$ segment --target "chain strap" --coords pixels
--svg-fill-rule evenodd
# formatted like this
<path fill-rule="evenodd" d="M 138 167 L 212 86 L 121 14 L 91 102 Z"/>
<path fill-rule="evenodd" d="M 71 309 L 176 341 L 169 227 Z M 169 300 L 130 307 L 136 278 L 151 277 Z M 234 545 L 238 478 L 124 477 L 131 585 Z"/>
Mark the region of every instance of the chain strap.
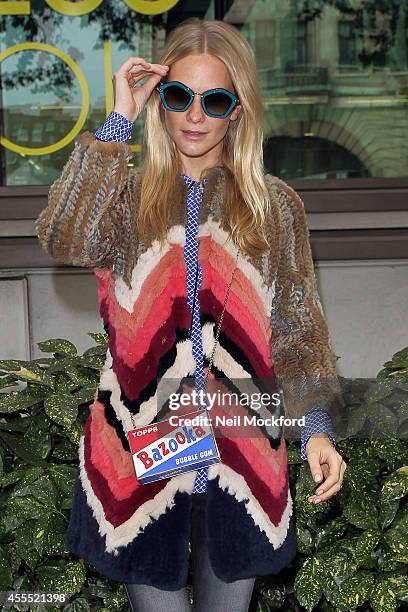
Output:
<path fill-rule="evenodd" d="M 226 305 L 231 287 L 237 266 L 238 259 L 240 251 L 238 248 L 236 259 L 235 267 L 232 274 L 231 279 L 229 283 L 224 301 L 223 307 L 219 322 L 217 329 L 216 336 L 214 344 L 212 351 L 208 368 L 206 376 L 204 382 L 203 391 L 205 391 L 208 378 L 212 365 L 216 347 L 218 343 L 218 339 L 226 307 Z"/>
<path fill-rule="evenodd" d="M 219 334 L 224 316 L 227 301 L 237 267 L 238 259 L 240 252 L 239 248 L 236 255 L 236 260 L 234 269 L 229 283 L 224 301 L 223 307 L 217 329 L 215 340 L 212 351 L 207 372 L 205 377 L 203 389 L 201 389 L 205 392 L 206 387 L 209 374 L 211 370 L 212 365 L 216 347 L 218 343 Z M 131 414 L 131 419 L 134 429 L 136 427 L 133 414 Z"/>

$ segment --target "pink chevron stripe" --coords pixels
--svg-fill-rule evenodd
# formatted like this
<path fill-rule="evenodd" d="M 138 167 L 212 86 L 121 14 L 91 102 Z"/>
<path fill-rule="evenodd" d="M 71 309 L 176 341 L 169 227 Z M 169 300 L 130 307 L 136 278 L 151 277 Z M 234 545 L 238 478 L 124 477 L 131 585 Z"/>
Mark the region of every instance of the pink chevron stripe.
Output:
<path fill-rule="evenodd" d="M 161 324 L 167 320 L 171 320 L 173 299 L 181 296 L 186 298 L 186 269 L 183 258 L 182 246 L 173 245 L 142 283 L 139 294 L 134 301 L 132 314 L 118 304 L 114 293 L 115 285 L 115 279 L 111 275 L 109 279 L 105 277 L 105 282 L 100 284 L 99 297 L 104 304 L 104 321 L 115 326 L 116 336 L 116 351 L 118 356 L 127 366 L 132 367 L 142 359 L 151 347 L 151 342 Z"/>
<path fill-rule="evenodd" d="M 235 319 L 246 332 L 247 337 L 257 349 L 259 354 L 267 365 L 271 365 L 270 351 L 268 342 L 271 332 L 265 334 L 259 326 L 257 321 L 252 318 L 251 314 L 233 290 L 234 285 L 232 285 L 228 299 L 226 309 L 230 315 L 231 319 Z M 211 292 L 216 300 L 222 305 L 224 301 L 227 288 L 224 278 L 207 264 L 204 290 L 208 288 Z"/>
<path fill-rule="evenodd" d="M 231 442 L 236 448 L 236 453 L 242 455 L 251 466 L 261 482 L 263 482 L 273 496 L 277 497 L 285 485 L 284 472 L 281 471 L 286 459 L 286 446 L 281 443 L 278 449 L 274 450 L 270 445 L 268 439 L 263 436 L 260 428 L 252 425 L 245 425 L 243 420 L 244 414 L 248 414 L 238 403 L 233 406 L 220 406 L 216 401 L 210 411 L 211 418 L 215 419 L 219 415 L 220 417 L 224 415 L 228 418 L 239 415 L 241 419 L 241 426 L 237 427 L 227 425 L 217 424 L 214 420 L 214 429 L 217 439 L 229 438 Z M 259 447 L 262 447 L 262 452 L 259 451 Z"/>
<path fill-rule="evenodd" d="M 259 479 L 259 475 L 254 471 L 253 466 L 247 461 L 246 457 L 236 452 L 236 445 L 230 440 L 226 438 L 221 438 L 218 443 L 222 462 L 229 466 L 235 472 L 243 476 L 252 493 L 261 506 L 264 511 L 275 526 L 278 526 L 288 505 L 289 493 L 288 481 L 286 478 L 286 484 L 282 487 L 278 497 L 273 496 L 267 486 Z M 287 474 L 287 471 L 283 466 L 282 470 Z"/>
<path fill-rule="evenodd" d="M 106 420 L 104 412 L 104 406 L 101 402 L 97 402 L 92 405 L 92 419 L 90 428 L 91 446 L 91 461 L 95 468 L 107 478 L 108 486 L 115 498 L 119 500 L 123 500 L 129 498 L 138 487 L 143 486 L 137 480 L 130 452 L 125 451 L 120 440 L 117 435 L 115 430 Z"/>
<path fill-rule="evenodd" d="M 270 313 L 266 312 L 262 301 L 252 281 L 245 275 L 240 266 L 240 261 L 238 258 L 238 266 L 234 278 L 234 283 L 232 288 L 239 298 L 241 303 L 248 309 L 252 316 L 264 333 L 269 334 L 269 323 Z M 200 263 L 203 268 L 203 281 L 204 279 L 204 269 L 207 265 L 218 274 L 219 278 L 224 280 L 224 284 L 230 278 L 235 265 L 235 256 L 233 257 L 217 242 L 213 239 L 211 235 L 203 236 L 202 235 L 198 254 Z M 241 253 L 240 258 L 244 257 Z"/>
<path fill-rule="evenodd" d="M 116 375 L 118 382 L 129 400 L 135 400 L 140 397 L 141 391 L 146 389 L 150 383 L 155 381 L 157 374 L 159 359 L 174 346 L 177 340 L 176 332 L 177 328 L 184 329 L 188 326 L 187 321 L 191 315 L 188 311 L 188 306 L 186 300 L 178 298 L 174 301 L 172 311 L 173 315 L 170 318 L 160 329 L 160 333 L 158 333 L 151 343 L 149 351 L 144 358 L 135 367 L 129 367 L 116 355 L 116 331 L 113 325 L 109 329 L 109 344 L 113 362 L 112 368 Z M 165 343 L 162 342 L 163 337 L 167 337 Z"/>
<path fill-rule="evenodd" d="M 270 368 L 264 361 L 261 355 L 259 355 L 257 347 L 247 336 L 247 330 L 243 328 L 239 322 L 233 318 L 229 312 L 227 306 L 224 316 L 222 327 L 222 331 L 237 348 L 240 354 L 248 360 L 256 377 L 274 378 L 273 364 Z M 213 315 L 217 325 L 221 315 L 222 305 L 218 304 L 211 290 L 207 289 L 202 294 L 200 290 L 200 299 L 201 309 L 203 313 L 210 313 Z M 217 303 L 217 310 L 215 310 L 215 303 Z M 237 362 L 241 362 L 238 357 Z"/>

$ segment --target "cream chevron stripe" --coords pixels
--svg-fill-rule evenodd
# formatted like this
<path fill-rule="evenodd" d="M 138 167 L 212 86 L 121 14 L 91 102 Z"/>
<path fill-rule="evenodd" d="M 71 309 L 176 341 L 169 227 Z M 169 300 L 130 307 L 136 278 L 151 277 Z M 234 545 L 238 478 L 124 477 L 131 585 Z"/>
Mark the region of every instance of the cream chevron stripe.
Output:
<path fill-rule="evenodd" d="M 230 379 L 234 378 L 238 379 L 243 378 L 247 379 L 251 378 L 251 374 L 244 369 L 242 365 L 232 358 L 232 356 L 218 343 L 214 355 L 213 362 L 214 366 L 223 372 L 225 376 Z M 202 338 L 204 355 L 208 358 L 210 358 L 213 348 L 215 339 L 214 336 L 214 332 L 215 322 L 206 322 L 202 328 Z"/>
<path fill-rule="evenodd" d="M 159 263 L 162 259 L 171 249 L 173 243 L 181 247 L 185 244 L 185 228 L 180 225 L 172 227 L 168 232 L 167 242 L 161 250 L 159 240 L 155 240 L 149 248 L 143 253 L 140 256 L 132 271 L 131 290 L 127 286 L 122 277 L 117 278 L 115 284 L 115 296 L 118 304 L 132 314 L 135 301 L 139 298 L 142 285 L 144 281 Z"/>
<path fill-rule="evenodd" d="M 110 402 L 115 414 L 121 423 L 125 431 L 133 429 L 131 413 L 121 399 L 121 388 L 117 378 L 116 374 L 112 368 L 112 357 L 109 351 L 105 364 L 101 370 L 99 389 L 111 392 Z M 195 365 L 190 339 L 186 339 L 176 344 L 177 352 L 175 362 L 166 372 L 164 384 L 167 393 L 172 383 L 177 388 L 181 379 L 189 376 L 193 376 Z M 160 380 L 155 394 L 140 405 L 140 410 L 138 414 L 134 415 L 134 421 L 136 427 L 148 424 L 153 420 L 157 413 L 158 399 L 162 399 L 160 384 Z"/>
<path fill-rule="evenodd" d="M 261 300 L 267 316 L 269 316 L 274 293 L 273 286 L 269 288 L 265 283 L 260 273 L 250 262 L 246 257 L 240 254 L 238 261 L 238 267 L 242 272 L 252 283 L 256 287 L 257 293 Z M 210 235 L 213 240 L 218 243 L 231 258 L 235 260 L 237 249 L 235 245 L 230 241 L 227 243 L 228 234 L 222 228 L 219 222 L 216 222 L 210 214 L 208 220 L 199 226 L 198 237 L 206 236 Z"/>

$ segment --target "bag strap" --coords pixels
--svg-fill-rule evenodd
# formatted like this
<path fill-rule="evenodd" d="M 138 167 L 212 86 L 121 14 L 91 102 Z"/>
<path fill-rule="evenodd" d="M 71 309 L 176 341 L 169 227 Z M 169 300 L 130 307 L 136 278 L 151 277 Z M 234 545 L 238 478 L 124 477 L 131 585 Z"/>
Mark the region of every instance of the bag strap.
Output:
<path fill-rule="evenodd" d="M 218 325 L 214 345 L 212 351 L 208 368 L 206 376 L 204 382 L 203 391 L 205 391 L 209 373 L 211 370 L 212 365 L 215 351 L 218 341 L 220 331 L 224 315 L 229 294 L 237 266 L 239 254 L 241 253 L 239 248 L 236 255 L 236 261 L 234 269 L 232 273 L 225 297 L 222 311 Z M 203 407 L 206 408 L 206 406 Z"/>

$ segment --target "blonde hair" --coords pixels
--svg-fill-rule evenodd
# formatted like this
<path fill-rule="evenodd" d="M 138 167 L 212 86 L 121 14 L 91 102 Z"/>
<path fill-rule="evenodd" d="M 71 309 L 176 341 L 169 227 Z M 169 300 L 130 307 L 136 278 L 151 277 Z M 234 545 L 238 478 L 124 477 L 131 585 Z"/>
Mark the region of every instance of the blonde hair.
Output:
<path fill-rule="evenodd" d="M 230 229 L 230 238 L 244 253 L 251 254 L 251 249 L 265 250 L 268 246 L 262 229 L 269 209 L 269 194 L 264 179 L 263 154 L 263 132 L 264 112 L 253 51 L 246 40 L 234 26 L 219 20 L 202 20 L 194 16 L 182 22 L 170 34 L 157 63 L 171 66 L 176 61 L 192 54 L 210 54 L 223 61 L 228 71 L 242 108 L 236 121 L 231 121 L 223 141 L 222 161 L 225 168 L 226 191 L 224 204 Z M 180 163 L 175 145 L 165 128 L 163 107 L 158 93 L 154 91 L 146 104 L 146 114 L 143 159 L 141 168 L 142 178 L 137 225 L 141 236 L 151 231 L 163 244 L 166 232 L 166 221 L 170 206 L 174 205 L 171 197 L 163 198 L 163 194 L 173 194 L 177 174 L 180 170 Z"/>

